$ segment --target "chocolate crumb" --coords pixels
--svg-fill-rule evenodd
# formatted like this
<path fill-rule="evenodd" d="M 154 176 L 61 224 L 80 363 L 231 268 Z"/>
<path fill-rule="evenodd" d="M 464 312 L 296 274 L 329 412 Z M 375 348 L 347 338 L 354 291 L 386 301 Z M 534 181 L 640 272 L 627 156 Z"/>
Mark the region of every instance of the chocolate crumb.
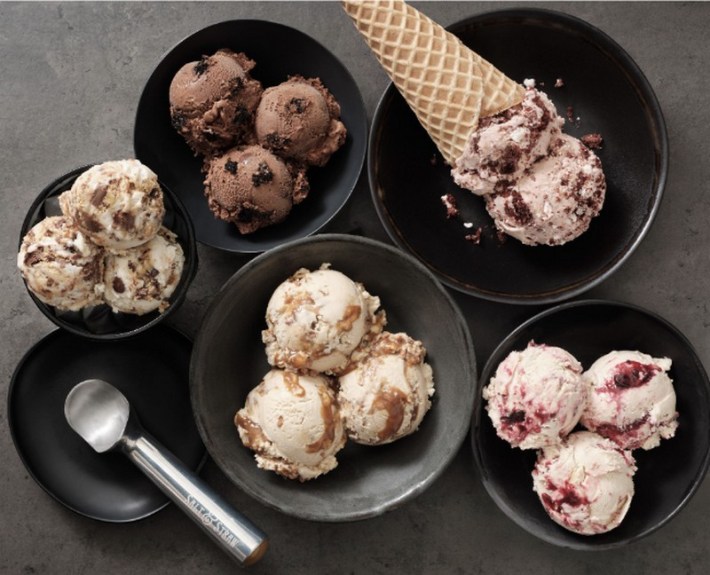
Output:
<path fill-rule="evenodd" d="M 302 114 L 305 110 L 307 106 L 307 101 L 303 98 L 299 98 L 293 97 L 288 103 L 286 107 L 287 111 L 291 113 L 298 114 Z"/>
<path fill-rule="evenodd" d="M 171 122 L 172 128 L 179 132 L 184 126 L 186 122 L 186 118 L 183 114 L 179 113 L 172 114 Z"/>
<path fill-rule="evenodd" d="M 252 181 L 255 187 L 258 187 L 263 184 L 269 182 L 273 180 L 273 173 L 269 167 L 265 162 L 261 162 L 258 166 L 256 171 L 252 175 Z"/>
<path fill-rule="evenodd" d="M 227 160 L 224 166 L 225 171 L 226 171 L 234 175 L 236 175 L 238 166 L 238 164 L 232 160 Z"/>
<path fill-rule="evenodd" d="M 102 202 L 106 195 L 108 191 L 107 186 L 102 186 L 94 190 L 91 198 L 90 203 L 95 206 L 99 206 Z"/>
<path fill-rule="evenodd" d="M 580 139 L 588 148 L 593 149 L 601 149 L 603 143 L 603 139 L 600 133 L 592 133 L 581 136 Z"/>
<path fill-rule="evenodd" d="M 207 70 L 210 66 L 207 59 L 207 56 L 203 56 L 200 61 L 195 64 L 195 74 L 198 76 L 202 76 Z"/>
<path fill-rule="evenodd" d="M 125 285 L 121 278 L 117 276 L 113 278 L 112 284 L 113 290 L 117 293 L 123 293 L 125 290 Z"/>
<path fill-rule="evenodd" d="M 456 217 L 459 215 L 459 211 L 457 205 L 455 197 L 452 194 L 448 193 L 441 196 L 442 203 L 446 209 L 446 218 L 448 219 Z"/>
<path fill-rule="evenodd" d="M 201 76 L 202 74 L 206 72 L 209 66 L 208 61 L 208 57 L 204 56 L 194 65 L 194 72 L 197 76 Z"/>
<path fill-rule="evenodd" d="M 274 132 L 266 135 L 265 140 L 267 147 L 275 151 L 280 151 L 285 149 L 291 142 L 290 138 L 285 137 L 278 134 Z"/>
<path fill-rule="evenodd" d="M 126 230 L 130 230 L 134 228 L 135 224 L 135 216 L 129 212 L 124 212 L 122 211 L 115 214 L 113 218 L 114 222 L 118 227 Z"/>
<path fill-rule="evenodd" d="M 43 260 L 43 252 L 44 250 L 42 246 L 38 246 L 34 251 L 28 252 L 25 257 L 24 262 L 25 266 L 29 267 L 33 266 Z"/>
<path fill-rule="evenodd" d="M 240 91 L 244 88 L 244 81 L 242 77 L 236 76 L 233 80 L 233 85 L 230 90 L 230 95 L 234 96 L 238 95 Z"/>
<path fill-rule="evenodd" d="M 478 245 L 480 244 L 482 232 L 482 229 L 483 228 L 479 227 L 472 233 L 464 236 L 466 240 Z"/>
<path fill-rule="evenodd" d="M 512 191 L 512 202 L 505 207 L 506 214 L 515 220 L 519 224 L 524 226 L 528 224 L 532 221 L 533 217 L 531 210 L 518 191 Z"/>
<path fill-rule="evenodd" d="M 234 124 L 238 126 L 242 126 L 250 124 L 252 119 L 252 116 L 248 109 L 243 106 L 239 106 L 237 110 L 234 117 Z"/>

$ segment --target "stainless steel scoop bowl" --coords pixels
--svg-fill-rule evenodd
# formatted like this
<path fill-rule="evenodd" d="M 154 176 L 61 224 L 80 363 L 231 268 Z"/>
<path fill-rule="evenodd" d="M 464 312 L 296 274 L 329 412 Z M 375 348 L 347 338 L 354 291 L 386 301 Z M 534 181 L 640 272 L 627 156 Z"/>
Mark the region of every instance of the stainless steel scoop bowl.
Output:
<path fill-rule="evenodd" d="M 68 423 L 96 452 L 103 453 L 112 449 L 119 449 L 154 482 L 179 507 L 237 562 L 245 566 L 255 563 L 262 557 L 268 546 L 268 541 L 264 533 L 245 517 L 235 510 L 171 453 L 144 430 L 126 398 L 117 388 L 102 380 L 90 379 L 77 384 L 66 397 L 64 411 Z"/>

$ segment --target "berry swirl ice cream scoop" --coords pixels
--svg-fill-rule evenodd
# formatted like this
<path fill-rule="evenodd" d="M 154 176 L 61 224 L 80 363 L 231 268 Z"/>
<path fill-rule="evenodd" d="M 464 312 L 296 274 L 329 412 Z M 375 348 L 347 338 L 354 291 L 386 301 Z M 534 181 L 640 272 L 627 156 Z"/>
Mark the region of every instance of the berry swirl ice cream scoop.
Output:
<path fill-rule="evenodd" d="M 589 398 L 587 406 L 581 417 L 581 422 L 586 428 L 612 440 L 624 449 L 650 449 L 659 445 L 661 440 L 672 438 L 677 428 L 676 396 L 672 380 L 668 374 L 673 362 L 668 358 L 654 358 L 638 351 L 613 351 L 596 360 L 583 376 L 589 388 Z"/>

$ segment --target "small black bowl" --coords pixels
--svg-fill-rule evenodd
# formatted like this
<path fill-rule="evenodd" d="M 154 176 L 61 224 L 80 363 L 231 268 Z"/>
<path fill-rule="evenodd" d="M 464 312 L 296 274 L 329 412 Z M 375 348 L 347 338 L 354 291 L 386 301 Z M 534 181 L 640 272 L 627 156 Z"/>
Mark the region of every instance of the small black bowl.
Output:
<path fill-rule="evenodd" d="M 235 273 L 215 297 L 206 314 L 193 348 L 190 374 L 192 399 L 196 422 L 209 453 L 232 482 L 265 505 L 301 519 L 332 522 L 356 520 L 378 515 L 401 505 L 422 492 L 443 472 L 468 434 L 473 406 L 476 372 L 475 355 L 466 322 L 449 294 L 429 271 L 410 256 L 393 247 L 361 237 L 333 234 L 324 234 L 290 243 L 258 256 Z M 425 343 L 436 386 L 431 408 L 414 434 L 378 448 L 349 443 L 337 456 L 339 466 L 327 474 L 303 484 L 257 468 L 252 452 L 243 446 L 233 422 L 235 412 L 244 405 L 247 394 L 269 370 L 261 335 L 268 301 L 276 287 L 299 268 L 318 269 L 324 262 L 363 284 L 370 293 L 378 296 L 387 315 L 389 332 L 403 331 Z"/>
<path fill-rule="evenodd" d="M 74 334 L 88 338 L 109 340 L 129 337 L 142 332 L 163 321 L 179 308 L 197 271 L 198 259 L 194 230 L 190 217 L 182 203 L 160 179 L 159 181 L 163 193 L 166 212 L 163 225 L 175 233 L 183 250 L 185 259 L 181 280 L 169 300 L 170 306 L 163 312 L 155 311 L 142 315 L 113 312 L 109 306 L 104 304 L 78 311 L 59 310 L 43 302 L 28 289 L 28 293 L 42 313 L 58 326 Z M 94 164 L 90 164 L 76 169 L 58 178 L 43 189 L 31 206 L 22 225 L 19 244 L 30 229 L 45 217 L 61 214 L 58 199 L 59 195 L 70 188 L 76 179 Z"/>
<path fill-rule="evenodd" d="M 198 241 L 221 250 L 238 253 L 258 253 L 290 241 L 311 235 L 328 223 L 347 201 L 357 182 L 364 162 L 367 142 L 367 115 L 358 87 L 349 72 L 331 52 L 306 34 L 281 24 L 257 20 L 232 20 L 211 25 L 187 37 L 168 52 L 159 63 L 146 83 L 137 108 L 134 132 L 134 147 L 137 158 L 153 169 L 184 202 L 194 222 Z M 247 235 L 241 235 L 233 224 L 217 219 L 209 209 L 204 194 L 202 159 L 194 155 L 183 139 L 172 126 L 169 111 L 169 87 L 175 73 L 185 64 L 217 51 L 221 47 L 244 53 L 257 63 L 251 75 L 267 88 L 285 81 L 290 74 L 319 78 L 341 105 L 341 118 L 348 131 L 346 142 L 322 168 L 311 168 L 308 173 L 311 190 L 305 201 L 295 206 L 285 221 Z"/>
<path fill-rule="evenodd" d="M 641 539 L 670 521 L 688 502 L 703 482 L 710 460 L 710 380 L 690 342 L 678 329 L 656 314 L 630 304 L 595 300 L 583 300 L 560 305 L 538 314 L 514 330 L 494 351 L 482 371 L 472 427 L 472 446 L 485 488 L 504 513 L 530 533 L 548 542 L 564 547 L 586 550 L 618 547 Z M 633 450 L 638 469 L 634 477 L 635 494 L 627 515 L 620 526 L 607 533 L 589 536 L 578 535 L 559 526 L 548 517 L 532 487 L 532 472 L 536 457 L 535 450 L 518 450 L 497 436 L 480 395 L 482 387 L 487 385 L 501 361 L 512 351 L 524 349 L 530 340 L 564 348 L 575 356 L 586 370 L 599 357 L 611 351 L 622 349 L 638 350 L 656 357 L 668 356 L 673 361 L 670 373 L 676 391 L 679 426 L 674 438 L 662 440 L 660 446 L 648 451 Z"/>
<path fill-rule="evenodd" d="M 390 84 L 379 102 L 373 121 L 368 154 L 368 171 L 373 200 L 380 219 L 394 242 L 414 254 L 448 286 L 483 299 L 518 304 L 555 303 L 579 294 L 606 279 L 625 262 L 649 230 L 660 203 L 668 171 L 668 141 L 663 115 L 651 86 L 629 55 L 610 37 L 582 20 L 558 12 L 536 9 L 510 9 L 481 14 L 452 25 L 448 29 L 516 82 L 533 77 L 554 102 L 559 113 L 564 116 L 569 107 L 579 122 L 568 122 L 563 131 L 577 137 L 594 132 L 602 134 L 604 147 L 598 151 L 608 184 L 605 206 L 585 234 L 562 246 L 526 246 L 511 237 L 501 242 L 482 199 L 456 185 L 435 146 L 397 90 Z M 462 217 L 448 219 L 440 197 L 450 193 L 456 198 Z M 465 236 L 481 226 L 482 237 L 479 245 L 466 240 Z M 559 77 L 565 82 L 562 88 L 553 87 Z"/>

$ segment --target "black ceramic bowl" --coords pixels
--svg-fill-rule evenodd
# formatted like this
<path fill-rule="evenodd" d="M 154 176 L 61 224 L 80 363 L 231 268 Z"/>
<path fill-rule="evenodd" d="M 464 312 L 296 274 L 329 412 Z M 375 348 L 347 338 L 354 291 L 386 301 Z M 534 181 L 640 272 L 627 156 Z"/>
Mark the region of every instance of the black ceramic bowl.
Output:
<path fill-rule="evenodd" d="M 42 313 L 58 326 L 74 334 L 89 338 L 110 340 L 133 336 L 150 328 L 163 321 L 179 308 L 197 271 L 198 257 L 194 232 L 190 217 L 180 199 L 173 194 L 163 181 L 159 180 L 163 192 L 166 211 L 163 225 L 175 233 L 184 252 L 185 260 L 181 280 L 169 300 L 170 306 L 163 312 L 155 311 L 142 315 L 122 313 L 114 313 L 108 305 L 103 304 L 80 311 L 71 311 L 59 310 L 41 301 L 29 290 L 27 291 Z M 20 242 L 27 232 L 37 223 L 46 217 L 61 214 L 58 202 L 58 196 L 70 188 L 79 175 L 93 165 L 88 165 L 76 169 L 58 178 L 43 189 L 30 208 L 21 227 Z"/>
<path fill-rule="evenodd" d="M 51 496 L 73 511 L 94 519 L 110 522 L 129 522 L 149 516 L 168 505 L 168 497 L 126 457 L 118 451 L 98 453 L 69 426 L 64 415 L 65 398 L 75 385 L 86 379 L 101 378 L 116 386 L 127 398 L 148 432 L 191 469 L 198 470 L 206 458 L 206 452 L 194 423 L 189 396 L 188 377 L 189 360 L 192 344 L 188 338 L 171 328 L 162 325 L 135 337 L 114 341 L 89 340 L 60 329 L 55 330 L 33 346 L 18 364 L 10 382 L 7 403 L 7 420 L 14 444 L 31 477 Z"/>
<path fill-rule="evenodd" d="M 367 117 L 358 86 L 348 71 L 332 53 L 306 34 L 281 24 L 256 20 L 234 20 L 215 24 L 196 32 L 179 43 L 164 56 L 146 83 L 138 105 L 135 123 L 134 142 L 136 157 L 155 171 L 186 205 L 195 225 L 197 238 L 201 243 L 230 252 L 258 253 L 290 241 L 311 235 L 327 224 L 347 201 L 358 180 L 364 161 L 367 142 Z M 194 155 L 180 135 L 171 126 L 168 92 L 171 81 L 177 71 L 185 64 L 222 48 L 227 48 L 244 53 L 257 63 L 251 74 L 266 87 L 277 85 L 296 73 L 306 77 L 319 77 L 341 105 L 341 118 L 348 132 L 346 141 L 323 168 L 311 168 L 308 173 L 311 190 L 306 200 L 293 208 L 285 222 L 242 236 L 233 224 L 216 219 L 209 209 L 204 194 L 202 160 Z"/>
<path fill-rule="evenodd" d="M 197 424 L 210 455 L 234 483 L 262 503 L 287 514 L 306 519 L 333 522 L 367 518 L 395 508 L 419 494 L 438 477 L 457 452 L 468 431 L 473 405 L 476 370 L 474 351 L 466 323 L 452 299 L 430 272 L 413 258 L 392 247 L 361 237 L 328 234 L 297 241 L 260 255 L 238 271 L 214 298 L 196 339 L 191 364 L 191 393 Z M 425 343 L 437 388 L 430 409 L 417 432 L 386 446 L 370 447 L 349 443 L 338 455 L 339 466 L 327 474 L 305 483 L 284 479 L 271 472 L 258 469 L 252 453 L 242 445 L 233 422 L 234 413 L 243 406 L 248 393 L 269 369 L 261 337 L 267 303 L 274 289 L 300 267 L 316 269 L 325 262 L 364 285 L 369 292 L 380 297 L 390 331 L 404 331 Z"/>
<path fill-rule="evenodd" d="M 672 519 L 691 498 L 703 481 L 710 459 L 710 381 L 690 342 L 677 329 L 655 313 L 628 304 L 604 301 L 587 300 L 563 304 L 536 315 L 513 331 L 494 351 L 482 371 L 472 428 L 473 451 L 486 489 L 501 509 L 516 523 L 534 535 L 553 544 L 576 549 L 600 549 L 616 547 L 636 541 L 658 529 Z M 639 350 L 656 357 L 666 356 L 672 359 L 670 374 L 676 391 L 679 424 L 675 438 L 663 440 L 660 446 L 648 451 L 634 450 L 638 470 L 634 476 L 635 494 L 628 513 L 620 526 L 608 533 L 590 536 L 578 535 L 559 526 L 548 517 L 532 488 L 531 472 L 536 458 L 535 450 L 516 450 L 497 436 L 484 407 L 480 392 L 494 374 L 498 365 L 511 351 L 524 349 L 530 340 L 561 347 L 576 357 L 586 370 L 599 357 L 615 349 Z"/>
<path fill-rule="evenodd" d="M 668 166 L 668 144 L 664 119 L 651 86 L 629 55 L 610 37 L 583 21 L 561 13 L 535 9 L 510 9 L 477 15 L 450 26 L 450 31 L 517 82 L 531 77 L 550 96 L 563 118 L 569 106 L 577 122 L 567 122 L 564 131 L 577 137 L 594 132 L 602 134 L 604 145 L 598 152 L 609 185 L 603 210 L 583 235 L 563 246 L 526 246 L 511 237 L 501 242 L 482 199 L 456 186 L 430 138 L 393 85 L 386 90 L 377 107 L 370 136 L 368 170 L 373 200 L 380 218 L 394 242 L 415 255 L 446 284 L 465 293 L 494 301 L 534 304 L 556 302 L 579 294 L 609 277 L 632 254 L 650 227 L 662 197 Z M 440 197 L 448 192 L 456 198 L 462 217 L 447 219 Z M 464 237 L 477 227 L 482 227 L 482 240 L 477 246 Z M 562 88 L 553 87 L 558 77 L 565 81 Z M 473 228 L 464 227 L 463 222 L 473 223 Z"/>

